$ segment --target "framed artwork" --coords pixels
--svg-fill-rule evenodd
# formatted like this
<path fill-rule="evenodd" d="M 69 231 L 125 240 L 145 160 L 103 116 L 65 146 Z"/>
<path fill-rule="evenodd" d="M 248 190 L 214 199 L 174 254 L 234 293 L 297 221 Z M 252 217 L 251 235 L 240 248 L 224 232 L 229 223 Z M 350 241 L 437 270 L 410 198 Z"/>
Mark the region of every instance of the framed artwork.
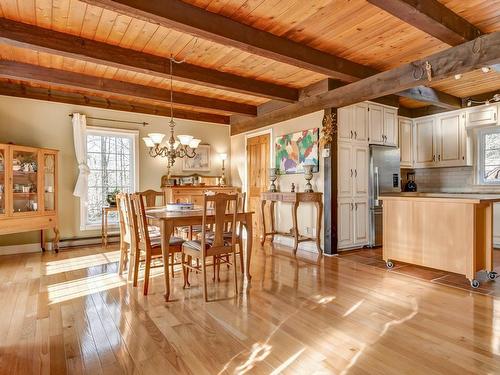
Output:
<path fill-rule="evenodd" d="M 276 138 L 275 145 L 275 164 L 278 169 L 280 174 L 291 174 L 304 173 L 303 164 L 313 164 L 313 173 L 319 172 L 319 128 L 312 128 L 314 129 L 305 130 L 280 136 Z"/>
<path fill-rule="evenodd" d="M 189 158 L 185 157 L 181 160 L 183 160 L 183 171 L 210 171 L 210 162 L 211 158 L 210 151 L 210 145 L 199 145 L 196 150 L 196 156 L 193 158 Z"/>

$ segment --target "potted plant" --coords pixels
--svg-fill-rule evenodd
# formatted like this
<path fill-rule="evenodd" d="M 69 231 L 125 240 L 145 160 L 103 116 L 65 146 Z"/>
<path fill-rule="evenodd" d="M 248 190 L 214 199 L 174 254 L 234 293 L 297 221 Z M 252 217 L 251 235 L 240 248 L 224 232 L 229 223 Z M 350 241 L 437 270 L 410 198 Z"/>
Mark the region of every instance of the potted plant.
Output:
<path fill-rule="evenodd" d="M 119 189 L 116 189 L 112 191 L 107 193 L 107 195 L 106 200 L 110 207 L 115 207 L 116 205 L 116 196 L 119 192 L 120 193 Z"/>

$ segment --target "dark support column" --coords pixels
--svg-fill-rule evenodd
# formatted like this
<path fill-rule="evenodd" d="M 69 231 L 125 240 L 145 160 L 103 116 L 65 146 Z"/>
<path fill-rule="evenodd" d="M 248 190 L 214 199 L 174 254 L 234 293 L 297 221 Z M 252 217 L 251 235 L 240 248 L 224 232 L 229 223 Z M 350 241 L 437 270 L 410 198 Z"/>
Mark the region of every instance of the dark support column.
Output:
<path fill-rule="evenodd" d="M 338 217 L 337 212 L 337 108 L 326 109 L 323 121 L 323 135 L 329 142 L 325 143 L 324 147 L 329 150 L 329 155 L 323 158 L 324 164 L 324 249 L 324 253 L 330 255 L 337 254 L 337 221 Z"/>

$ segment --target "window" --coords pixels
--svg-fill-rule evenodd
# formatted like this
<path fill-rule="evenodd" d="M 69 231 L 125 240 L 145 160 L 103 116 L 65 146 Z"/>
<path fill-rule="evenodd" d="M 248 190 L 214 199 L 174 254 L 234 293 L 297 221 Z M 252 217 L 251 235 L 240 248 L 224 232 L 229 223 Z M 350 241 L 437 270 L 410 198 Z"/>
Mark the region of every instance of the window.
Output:
<path fill-rule="evenodd" d="M 137 146 L 138 133 L 134 131 L 88 128 L 86 140 L 87 154 L 87 162 L 90 169 L 90 174 L 88 180 L 88 200 L 86 205 L 82 205 L 82 230 L 100 228 L 102 221 L 102 209 L 107 203 L 107 194 L 115 191 L 132 192 L 136 190 L 138 174 Z M 117 223 L 117 216 L 114 212 L 108 215 L 108 223 Z"/>
<path fill-rule="evenodd" d="M 494 184 L 500 184 L 500 129 L 496 128 L 488 128 L 484 129 L 481 129 L 478 134 L 478 148 L 479 152 L 478 159 L 478 183 L 487 185 Z"/>

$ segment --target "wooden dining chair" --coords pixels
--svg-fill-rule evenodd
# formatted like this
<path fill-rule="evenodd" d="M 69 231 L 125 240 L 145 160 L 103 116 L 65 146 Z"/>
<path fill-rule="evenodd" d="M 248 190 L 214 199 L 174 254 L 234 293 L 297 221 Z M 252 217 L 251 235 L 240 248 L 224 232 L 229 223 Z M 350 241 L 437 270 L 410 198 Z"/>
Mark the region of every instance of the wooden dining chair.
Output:
<path fill-rule="evenodd" d="M 184 287 L 189 286 L 189 270 L 199 271 L 201 270 L 203 278 L 203 293 L 205 301 L 208 301 L 207 290 L 207 269 L 209 265 L 206 261 L 211 257 L 214 264 L 220 258 L 228 255 L 232 255 L 233 265 L 236 264 L 236 231 L 233 230 L 230 239 L 224 237 L 226 218 L 226 214 L 231 214 L 231 227 L 235 228 L 238 209 L 238 194 L 229 194 L 220 193 L 213 195 L 205 195 L 203 203 L 202 232 L 200 239 L 183 242 L 181 259 L 183 268 Z M 214 215 L 213 238 L 209 238 L 207 224 L 207 215 Z M 235 297 L 238 295 L 237 276 L 237 270 L 234 265 L 234 279 Z M 227 212 L 228 203 L 233 209 L 231 213 Z M 197 260 L 196 266 L 192 262 L 193 258 Z"/>
<path fill-rule="evenodd" d="M 241 273 L 244 273 L 244 262 L 243 243 L 243 239 L 242 235 L 243 225 L 241 222 L 237 222 L 236 227 L 236 244 L 238 245 L 237 249 L 236 254 L 239 255 Z M 217 259 L 214 263 L 214 274 L 213 281 L 216 277 L 220 282 L 220 264 L 225 263 L 229 266 L 231 265 L 229 255 L 224 256 Z M 246 203 L 246 193 L 245 192 L 241 193 L 238 193 L 238 203 L 237 207 L 239 212 L 244 212 Z M 231 223 L 227 222 L 226 221 L 224 233 L 224 238 L 229 241 L 232 237 Z M 207 235 L 209 239 L 213 239 L 214 235 L 213 231 L 209 231 Z M 230 202 L 227 208 L 227 212 L 232 212 L 233 209 L 230 204 L 235 202 Z"/>
<path fill-rule="evenodd" d="M 151 229 L 148 225 L 147 221 L 144 201 L 141 195 L 137 193 L 130 195 L 130 210 L 132 218 L 131 222 L 132 226 L 133 236 L 136 240 L 136 249 L 134 262 L 133 279 L 133 285 L 137 286 L 138 275 L 139 271 L 139 265 L 141 261 L 145 261 L 144 288 L 143 286 L 144 295 L 148 294 L 150 276 L 151 264 L 154 259 L 162 258 L 161 241 L 161 237 L 159 233 L 152 233 Z M 174 254 L 181 252 L 181 248 L 184 240 L 177 237 L 170 237 L 169 244 L 171 259 L 172 274 L 173 274 Z"/>
<path fill-rule="evenodd" d="M 147 208 L 154 207 L 159 205 L 161 206 L 165 206 L 166 204 L 166 196 L 164 192 L 162 190 L 161 192 L 153 190 L 147 190 L 145 191 L 137 193 L 142 197 L 145 202 L 146 209 Z"/>
<path fill-rule="evenodd" d="M 116 195 L 116 202 L 118 211 L 120 242 L 119 241 L 120 254 L 118 270 L 118 274 L 121 275 L 129 263 L 129 257 L 132 252 L 132 247 L 131 249 L 133 243 L 131 235 L 131 229 L 129 221 L 128 203 L 127 205 L 128 198 L 128 194 L 124 193 L 120 193 Z"/>

